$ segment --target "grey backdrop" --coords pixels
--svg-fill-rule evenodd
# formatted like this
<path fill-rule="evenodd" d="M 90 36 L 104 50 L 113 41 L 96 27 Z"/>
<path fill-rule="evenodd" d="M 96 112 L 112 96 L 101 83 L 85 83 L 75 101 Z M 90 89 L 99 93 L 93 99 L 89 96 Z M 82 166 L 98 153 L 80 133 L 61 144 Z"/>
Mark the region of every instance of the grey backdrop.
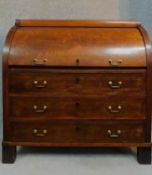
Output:
<path fill-rule="evenodd" d="M 0 23 L 0 55 L 2 55 L 2 49 L 5 37 L 9 29 L 14 23 L 15 19 L 23 18 L 27 19 L 30 18 L 55 19 L 110 19 L 133 19 L 140 20 L 152 35 L 152 25 L 151 21 L 152 13 L 152 0 L 95 0 L 0 0 L 0 18 L 1 16 Z M 0 102 L 2 98 L 2 88 L 0 85 Z M 2 120 L 2 105 L 0 105 L 0 115 Z M 1 68 L 0 70 L 0 82 L 1 80 Z M 0 133 L 2 133 L 2 130 L 0 130 Z"/>

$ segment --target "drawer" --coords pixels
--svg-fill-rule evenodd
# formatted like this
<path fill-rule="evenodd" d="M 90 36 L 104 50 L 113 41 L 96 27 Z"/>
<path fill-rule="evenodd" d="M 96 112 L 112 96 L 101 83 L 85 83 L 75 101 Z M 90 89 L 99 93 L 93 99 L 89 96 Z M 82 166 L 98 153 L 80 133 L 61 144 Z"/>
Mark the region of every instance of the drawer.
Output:
<path fill-rule="evenodd" d="M 146 63 L 145 46 L 141 35 L 138 29 L 134 28 L 100 28 L 90 27 L 86 28 L 80 27 L 66 27 L 62 28 L 58 27 L 22 27 L 17 30 L 14 36 L 11 45 L 10 56 L 8 62 L 9 65 L 14 65 L 41 66 L 56 66 L 91 67 L 146 67 Z"/>
<path fill-rule="evenodd" d="M 108 96 L 107 98 L 88 98 L 80 97 L 82 98 L 75 97 L 63 98 L 59 97 L 55 98 L 47 97 L 23 97 L 18 96 L 14 97 L 11 97 L 9 107 L 10 105 L 10 115 L 13 121 L 14 119 L 27 120 L 32 120 L 37 119 L 35 120 L 51 119 L 55 118 L 57 119 L 68 118 L 72 118 L 74 119 L 79 118 L 83 119 L 87 118 L 96 119 L 114 119 L 112 120 L 121 119 L 144 119 L 145 117 L 145 99 L 141 98 L 135 98 L 137 99 L 129 98 L 127 96 L 123 98 L 122 97 L 116 98 Z"/>
<path fill-rule="evenodd" d="M 97 96 L 118 95 L 125 96 L 127 93 L 127 96 L 145 96 L 145 72 L 143 71 L 138 73 L 132 73 L 132 71 L 128 72 L 120 71 L 119 70 L 114 72 L 111 69 L 111 74 L 109 70 L 89 73 L 75 71 L 75 73 L 71 73 L 68 69 L 66 73 L 58 72 L 60 73 L 50 71 L 48 70 L 27 70 L 29 69 L 23 70 L 16 70 L 12 69 L 14 70 L 10 70 L 10 84 L 9 89 L 10 93 L 19 94 L 31 94 L 29 95 L 37 94 L 42 95 L 47 94 L 47 96 L 79 96 L 86 95 Z"/>
<path fill-rule="evenodd" d="M 59 121 L 61 122 L 51 121 L 53 122 L 41 123 L 19 123 L 21 122 L 13 123 L 11 125 L 11 139 L 12 141 L 21 142 L 38 142 L 61 143 L 114 143 L 121 142 L 119 143 L 134 142 L 132 143 L 139 142 L 143 142 L 144 140 L 144 128 L 142 124 L 124 123 L 116 123 L 92 122 L 88 121 L 82 122 L 74 121 L 76 122 L 68 121 Z"/>

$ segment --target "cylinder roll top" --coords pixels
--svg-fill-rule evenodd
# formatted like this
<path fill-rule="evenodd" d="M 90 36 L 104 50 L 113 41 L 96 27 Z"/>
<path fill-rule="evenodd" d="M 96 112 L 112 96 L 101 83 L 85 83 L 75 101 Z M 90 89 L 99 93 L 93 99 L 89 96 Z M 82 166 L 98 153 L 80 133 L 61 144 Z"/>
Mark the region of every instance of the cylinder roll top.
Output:
<path fill-rule="evenodd" d="M 87 21 L 79 23 L 76 21 L 69 21 L 65 22 L 49 20 L 43 21 L 35 20 L 37 21 L 29 21 L 23 20 L 21 21 L 17 21 L 16 24 L 17 29 L 15 33 L 11 43 L 8 64 L 13 66 L 71 66 L 78 67 L 76 66 L 101 67 L 146 67 L 146 58 L 145 47 L 141 33 L 138 29 L 139 23 L 137 22 L 120 22 L 122 21 L 112 22 L 96 21 L 92 23 L 91 21 Z"/>

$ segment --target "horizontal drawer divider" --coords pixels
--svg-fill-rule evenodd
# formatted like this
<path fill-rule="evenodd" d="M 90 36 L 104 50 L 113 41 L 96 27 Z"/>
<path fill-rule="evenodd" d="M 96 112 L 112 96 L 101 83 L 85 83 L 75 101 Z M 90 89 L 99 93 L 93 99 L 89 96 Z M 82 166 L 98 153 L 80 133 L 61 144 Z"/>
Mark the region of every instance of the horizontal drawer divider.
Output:
<path fill-rule="evenodd" d="M 54 122 L 59 122 L 64 124 L 65 123 L 70 123 L 68 122 L 76 123 L 80 123 L 85 124 L 85 122 L 92 124 L 90 123 L 94 122 L 96 123 L 100 122 L 102 124 L 128 124 L 132 125 L 137 124 L 143 124 L 147 121 L 143 119 L 144 120 L 139 119 L 138 121 L 137 119 L 131 120 L 133 119 L 129 120 L 128 119 L 122 120 L 118 119 L 116 120 L 98 119 L 91 118 L 83 119 L 82 118 L 76 119 L 74 119 L 70 118 L 72 119 L 67 118 L 69 119 L 62 118 L 58 119 L 60 118 L 56 119 L 58 118 L 51 118 L 47 120 L 42 119 L 44 120 L 27 120 L 29 119 L 24 120 L 22 119 L 18 120 L 14 119 L 10 119 L 10 122 L 13 123 L 21 123 L 19 122 L 23 123 L 21 122 L 26 123 L 44 123 L 45 125 L 46 121 L 51 123 Z"/>
<path fill-rule="evenodd" d="M 106 117 L 104 118 L 99 117 L 99 118 L 96 117 L 92 119 L 88 118 L 77 117 L 74 118 L 75 117 L 71 118 L 73 117 L 66 118 L 62 117 L 64 118 L 54 118 L 56 117 L 52 118 L 54 117 L 48 118 L 43 117 L 45 118 L 37 118 L 39 117 L 35 118 L 37 117 L 30 118 L 26 119 L 28 118 L 23 118 L 19 117 L 21 118 L 11 118 L 10 121 L 13 122 L 29 122 L 27 121 L 31 122 L 29 121 L 36 122 L 43 122 L 44 120 L 47 121 L 57 120 L 59 121 L 64 120 L 68 121 L 69 120 L 73 120 L 73 121 L 77 119 L 75 118 L 78 118 L 78 120 L 84 120 L 82 121 L 88 120 L 92 120 L 103 121 L 107 121 L 107 120 L 111 121 L 111 119 L 107 119 Z M 113 121 L 118 121 L 122 122 L 128 120 L 123 118 L 122 119 L 118 118 L 120 119 L 113 119 Z M 137 118 L 132 118 L 130 119 L 132 123 L 132 121 L 135 121 L 137 120 Z M 144 118 L 142 119 L 140 118 L 141 121 L 143 121 L 146 119 Z"/>
<path fill-rule="evenodd" d="M 117 67 L 117 70 L 114 66 L 114 68 L 110 67 L 105 67 L 106 70 L 100 68 L 94 67 L 89 67 L 91 68 L 85 67 L 68 67 L 64 68 L 62 67 L 58 67 L 50 66 L 52 67 L 47 66 L 46 65 L 44 69 L 44 66 L 26 66 L 9 66 L 9 72 L 13 71 L 13 73 L 18 72 L 21 74 L 25 72 L 27 73 L 27 70 L 31 72 L 44 72 L 44 73 L 49 71 L 51 74 L 51 72 L 58 73 L 66 73 L 64 74 L 73 73 L 89 73 L 93 74 L 91 73 L 145 73 L 146 71 L 146 67 L 134 67 L 136 68 L 130 67 L 128 68 L 126 67 L 122 69 L 122 67 Z M 75 72 L 76 71 L 78 72 Z"/>
<path fill-rule="evenodd" d="M 64 98 L 73 98 L 71 97 L 76 98 L 82 98 L 82 95 L 77 94 L 75 95 L 71 94 L 73 95 L 68 94 L 70 95 L 65 95 L 59 96 L 55 95 L 51 95 L 51 91 L 50 93 L 37 93 L 33 94 L 32 92 L 32 94 L 28 93 L 22 94 L 13 93 L 9 93 L 9 97 L 18 97 L 16 98 L 22 97 L 29 98 L 27 97 L 33 98 L 31 97 L 37 98 L 41 97 L 42 99 L 42 97 L 47 98 L 52 97 L 60 99 L 61 97 Z M 98 95 L 83 95 L 83 98 L 87 97 L 90 98 L 99 98 L 97 99 L 102 98 L 100 99 L 107 98 L 108 96 L 110 97 L 121 98 L 122 96 L 125 97 L 132 99 L 141 99 L 146 97 L 146 93 L 145 95 L 143 91 L 143 95 L 142 92 L 137 93 L 137 95 L 133 96 L 132 96 L 128 94 L 126 95 L 127 94 L 122 95 L 122 93 L 119 95 L 113 95 L 112 92 L 109 96 L 109 94 L 102 94 L 102 93 L 101 91 L 101 96 L 97 94 Z"/>

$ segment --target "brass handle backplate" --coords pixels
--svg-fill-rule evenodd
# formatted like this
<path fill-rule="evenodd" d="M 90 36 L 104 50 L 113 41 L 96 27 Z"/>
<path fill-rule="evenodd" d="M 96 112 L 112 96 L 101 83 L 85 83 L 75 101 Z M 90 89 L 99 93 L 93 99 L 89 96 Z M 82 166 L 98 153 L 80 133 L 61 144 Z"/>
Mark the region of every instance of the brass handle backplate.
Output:
<path fill-rule="evenodd" d="M 107 135 L 108 133 L 109 137 L 114 138 L 118 138 L 121 134 L 121 130 L 117 130 L 116 133 L 111 133 L 113 132 L 109 129 L 107 132 Z"/>
<path fill-rule="evenodd" d="M 108 110 L 112 113 L 118 113 L 122 110 L 122 106 L 120 104 L 119 106 L 118 104 L 117 109 L 113 109 L 112 106 L 108 106 Z"/>
<path fill-rule="evenodd" d="M 34 129 L 33 132 L 34 135 L 38 137 L 42 137 L 47 136 L 45 135 L 49 132 L 45 129 L 41 130 L 41 131 L 37 129 Z"/>
<path fill-rule="evenodd" d="M 42 113 L 46 111 L 47 107 L 45 104 L 42 108 L 40 108 L 36 105 L 33 106 L 34 111 L 38 113 Z"/>
<path fill-rule="evenodd" d="M 37 65 L 42 65 L 46 64 L 48 60 L 45 58 L 44 59 L 38 58 L 40 59 L 36 58 L 34 60 L 33 58 L 33 63 Z"/>
<path fill-rule="evenodd" d="M 108 83 L 111 88 L 116 89 L 121 87 L 122 83 L 122 81 L 118 81 L 116 85 L 114 82 L 110 81 Z"/>
<path fill-rule="evenodd" d="M 115 62 L 111 59 L 109 59 L 109 64 L 112 66 L 120 66 L 120 65 L 122 62 L 122 60 L 120 59 Z"/>
<path fill-rule="evenodd" d="M 33 83 L 36 88 L 42 88 L 46 87 L 47 83 L 47 81 L 43 80 L 45 81 L 40 82 L 36 80 L 33 82 Z"/>

